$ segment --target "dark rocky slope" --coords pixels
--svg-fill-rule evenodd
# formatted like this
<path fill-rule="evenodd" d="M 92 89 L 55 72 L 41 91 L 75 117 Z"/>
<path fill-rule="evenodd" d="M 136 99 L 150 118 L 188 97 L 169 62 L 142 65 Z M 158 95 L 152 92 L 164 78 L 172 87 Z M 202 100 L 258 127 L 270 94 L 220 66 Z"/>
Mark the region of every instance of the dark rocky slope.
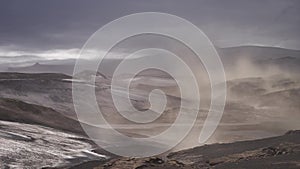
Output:
<path fill-rule="evenodd" d="M 0 120 L 1 120 L 24 123 L 31 124 L 36 124 L 54 128 L 57 129 L 68 131 L 75 133 L 77 133 L 84 134 L 80 125 L 78 121 L 71 118 L 65 116 L 51 108 L 46 107 L 38 105 L 32 104 L 27 103 L 20 100 L 7 98 L 0 98 Z"/>

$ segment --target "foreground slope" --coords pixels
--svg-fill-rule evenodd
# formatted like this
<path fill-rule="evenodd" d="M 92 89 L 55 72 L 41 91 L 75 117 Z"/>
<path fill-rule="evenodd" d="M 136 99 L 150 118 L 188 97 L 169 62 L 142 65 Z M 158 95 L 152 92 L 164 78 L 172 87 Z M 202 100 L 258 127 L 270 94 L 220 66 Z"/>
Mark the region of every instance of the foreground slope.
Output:
<path fill-rule="evenodd" d="M 126 169 L 158 169 L 162 168 L 167 169 L 171 169 L 182 168 L 189 169 L 193 168 L 198 169 L 205 169 L 210 168 L 223 169 L 254 169 L 252 168 L 261 169 L 269 168 L 276 169 L 291 169 L 300 167 L 300 131 L 291 131 L 282 136 L 275 137 L 258 140 L 237 142 L 236 143 L 218 144 L 207 145 L 172 153 L 171 153 L 165 157 L 155 157 L 138 159 L 132 158 L 124 158 L 114 159 L 105 163 L 96 165 L 96 162 L 82 164 L 72 168 L 75 169 L 84 168 L 111 169 L 119 168 Z"/>

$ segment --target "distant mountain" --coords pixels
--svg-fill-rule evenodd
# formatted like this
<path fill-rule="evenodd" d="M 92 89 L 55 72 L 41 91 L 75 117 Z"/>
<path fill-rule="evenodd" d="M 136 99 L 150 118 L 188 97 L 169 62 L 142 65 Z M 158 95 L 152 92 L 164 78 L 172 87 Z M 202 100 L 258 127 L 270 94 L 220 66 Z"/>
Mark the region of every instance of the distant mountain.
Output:
<path fill-rule="evenodd" d="M 295 61 L 295 60 L 299 61 L 300 59 L 300 50 L 294 50 L 281 48 L 271 47 L 251 46 L 239 46 L 241 47 L 222 48 L 218 50 L 222 60 L 226 63 L 228 62 L 235 63 L 233 62 L 238 61 L 241 59 L 246 59 L 250 61 L 260 62 L 264 62 L 283 61 L 283 60 L 290 61 Z"/>
<path fill-rule="evenodd" d="M 241 57 L 243 58 L 245 57 L 257 60 L 260 60 L 273 59 L 290 56 L 291 57 L 300 58 L 300 50 L 296 50 L 280 48 L 276 47 L 253 46 L 236 46 L 238 47 L 218 48 L 217 50 L 221 56 L 222 58 L 226 59 L 228 58 L 233 59 L 237 59 Z"/>
<path fill-rule="evenodd" d="M 263 74 L 267 68 L 272 70 L 269 71 L 273 71 L 273 69 L 278 69 L 292 73 L 298 73 L 300 70 L 300 50 L 295 50 L 271 47 L 249 46 L 238 46 L 240 47 L 220 48 L 216 48 L 219 54 L 224 65 L 225 69 L 229 74 L 233 71 L 235 72 L 242 69 L 250 69 L 254 66 L 254 69 L 259 68 L 255 71 L 262 71 Z M 43 73 L 47 72 L 56 73 L 62 73 L 70 75 L 73 73 L 73 69 L 76 61 L 75 59 L 51 60 L 47 60 L 34 56 L 19 56 L 21 57 L 4 58 L 0 59 L 0 71 L 20 72 L 33 73 Z M 123 59 L 104 59 L 99 67 L 98 71 L 102 73 L 106 76 L 111 76 L 118 65 Z M 158 71 L 152 71 L 145 73 L 151 76 L 157 75 Z M 86 61 L 87 65 L 94 61 Z"/>
<path fill-rule="evenodd" d="M 42 62 L 40 61 L 45 60 L 45 58 L 37 57 L 39 56 L 29 55 L 23 55 L 19 56 L 0 56 L 0 71 L 8 71 L 6 70 L 10 67 L 23 66 L 29 66 L 36 62 Z"/>
<path fill-rule="evenodd" d="M 20 67 L 10 67 L 6 70 L 9 72 L 14 72 L 31 73 L 61 73 L 70 75 L 73 73 L 73 69 L 74 65 L 72 64 L 41 64 L 37 62 L 37 63 L 34 64 L 30 66 Z"/>

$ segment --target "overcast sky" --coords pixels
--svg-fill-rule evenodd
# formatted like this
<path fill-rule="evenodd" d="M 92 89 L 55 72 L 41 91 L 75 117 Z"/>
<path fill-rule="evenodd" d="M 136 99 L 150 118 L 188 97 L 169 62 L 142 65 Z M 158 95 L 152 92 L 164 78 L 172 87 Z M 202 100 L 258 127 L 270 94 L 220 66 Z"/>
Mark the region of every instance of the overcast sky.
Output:
<path fill-rule="evenodd" d="M 117 0 L 54 0 L 28 0 L 24 1 L 10 0 L 1 0 L 0 9 L 0 55 L 14 51 L 32 52 L 40 53 L 44 51 L 76 51 L 76 49 L 80 49 L 91 34 L 107 23 L 122 16 L 138 12 L 163 12 L 173 14 L 186 19 L 192 22 L 204 31 L 216 46 L 221 47 L 248 45 L 256 45 L 273 46 L 294 49 L 300 49 L 300 0 Z"/>

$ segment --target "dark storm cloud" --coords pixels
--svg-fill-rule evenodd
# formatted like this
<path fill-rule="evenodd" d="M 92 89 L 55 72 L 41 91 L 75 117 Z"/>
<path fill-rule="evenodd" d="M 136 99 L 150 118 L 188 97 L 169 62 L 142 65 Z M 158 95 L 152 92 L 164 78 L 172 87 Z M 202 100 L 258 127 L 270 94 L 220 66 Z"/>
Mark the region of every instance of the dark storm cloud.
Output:
<path fill-rule="evenodd" d="M 191 0 L 187 1 L 177 0 L 106 0 L 95 1 L 89 0 L 44 0 L 46 1 L 34 0 L 21 1 L 13 0 L 2 0 L 0 7 L 0 46 L 13 46 L 21 50 L 44 50 L 55 49 L 80 48 L 91 34 L 108 22 L 125 15 L 140 12 L 152 11 L 163 12 L 174 14 L 189 20 L 201 28 L 217 46 L 233 46 L 249 44 L 258 44 L 270 46 L 280 46 L 290 48 L 300 48 L 299 36 L 300 24 L 300 1 L 296 0 L 204 0 Z"/>

